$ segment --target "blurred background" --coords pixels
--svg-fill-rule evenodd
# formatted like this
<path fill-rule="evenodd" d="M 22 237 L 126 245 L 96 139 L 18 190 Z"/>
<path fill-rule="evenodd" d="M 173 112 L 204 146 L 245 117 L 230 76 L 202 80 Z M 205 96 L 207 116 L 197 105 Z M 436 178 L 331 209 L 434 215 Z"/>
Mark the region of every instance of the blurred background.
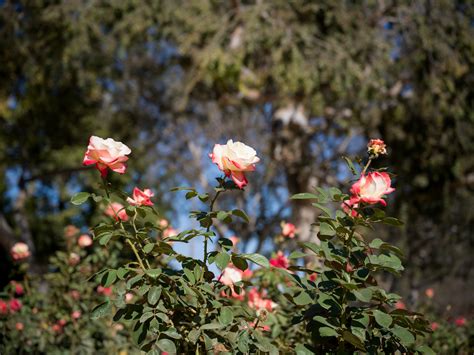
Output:
<path fill-rule="evenodd" d="M 316 238 L 310 227 L 318 211 L 303 202 L 289 201 L 292 194 L 330 185 L 349 186 L 351 177 L 341 156 L 363 157 L 368 138 L 383 138 L 389 148 L 389 156 L 376 163 L 394 172 L 396 192 L 389 196 L 389 213 L 406 221 L 401 229 L 376 230 L 377 236 L 399 245 L 404 250 L 406 271 L 400 279 L 387 279 L 386 287 L 402 293 L 409 303 L 414 302 L 429 288 L 433 288 L 437 307 L 444 309 L 449 306 L 454 314 L 472 314 L 474 307 L 474 237 L 474 146 L 474 4 L 470 1 L 445 0 L 429 1 L 308 1 L 300 0 L 210 1 L 77 0 L 59 1 L 32 0 L 28 1 L 0 1 L 0 287 L 6 284 L 11 267 L 8 253 L 14 242 L 25 241 L 32 251 L 31 270 L 41 274 L 47 267 L 48 257 L 64 246 L 64 226 L 74 224 L 86 231 L 95 212 L 91 205 L 79 209 L 69 203 L 72 193 L 97 189 L 98 173 L 81 165 L 89 136 L 111 137 L 128 145 L 132 150 L 128 173 L 124 176 L 110 175 L 130 192 L 134 185 L 153 188 L 159 208 L 177 229 L 186 227 L 189 205 L 183 205 L 184 198 L 168 191 L 178 185 L 194 186 L 201 190 L 213 187 L 218 171 L 207 156 L 214 145 L 234 138 L 256 148 L 262 162 L 250 177 L 246 194 L 237 193 L 229 198 L 252 217 L 250 225 L 219 226 L 221 233 L 240 237 L 245 251 L 272 253 L 272 237 L 279 232 L 282 219 L 298 225 L 300 241 Z"/>

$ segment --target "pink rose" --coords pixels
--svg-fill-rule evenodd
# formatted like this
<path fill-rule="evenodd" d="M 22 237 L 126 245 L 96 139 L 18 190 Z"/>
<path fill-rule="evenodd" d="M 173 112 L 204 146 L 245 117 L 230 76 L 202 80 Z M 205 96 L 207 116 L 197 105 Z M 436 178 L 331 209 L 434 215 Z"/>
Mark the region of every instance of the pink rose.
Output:
<path fill-rule="evenodd" d="M 221 277 L 220 275 L 219 281 L 223 283 L 225 285 L 230 286 L 240 281 L 242 281 L 243 275 L 243 271 L 233 266 L 227 266 L 222 272 Z"/>
<path fill-rule="evenodd" d="M 462 327 L 466 325 L 467 321 L 465 317 L 459 317 L 455 319 L 455 325 L 459 327 Z"/>
<path fill-rule="evenodd" d="M 255 164 L 261 160 L 256 155 L 256 151 L 252 148 L 240 142 L 233 142 L 233 140 L 229 140 L 225 145 L 216 144 L 213 149 L 213 152 L 209 155 L 213 163 L 217 164 L 218 168 L 225 173 L 226 176 L 230 176 L 237 186 L 242 189 L 248 182 L 244 173 L 255 170 Z"/>
<path fill-rule="evenodd" d="M 369 154 L 375 157 L 378 157 L 378 155 L 387 155 L 386 146 L 383 140 L 379 139 L 371 139 L 367 145 L 368 151 Z"/>
<path fill-rule="evenodd" d="M 430 299 L 434 297 L 435 293 L 433 288 L 429 288 L 425 290 L 425 294 L 429 299 L 430 297 Z"/>
<path fill-rule="evenodd" d="M 282 225 L 282 235 L 289 238 L 294 238 L 297 231 L 296 227 L 294 224 L 286 222 L 283 222 Z"/>
<path fill-rule="evenodd" d="M 260 322 L 257 326 L 257 328 L 263 331 L 269 331 L 271 330 L 270 326 L 266 325 L 261 325 Z M 254 321 L 249 323 L 249 327 L 254 328 L 255 328 L 256 322 L 257 321 Z"/>
<path fill-rule="evenodd" d="M 112 294 L 112 287 L 108 287 L 98 286 L 97 289 L 97 293 L 101 294 L 105 296 L 111 296 Z"/>
<path fill-rule="evenodd" d="M 124 299 L 125 297 L 125 302 L 129 303 L 133 300 L 134 296 L 133 293 L 128 292 L 128 293 L 125 294 Z"/>
<path fill-rule="evenodd" d="M 247 268 L 243 273 L 242 275 L 243 279 L 247 280 L 251 278 L 252 278 L 253 274 L 253 272 L 249 269 Z"/>
<path fill-rule="evenodd" d="M 406 309 L 406 306 L 404 302 L 399 300 L 399 302 L 398 300 L 395 304 L 395 308 L 398 309 Z"/>
<path fill-rule="evenodd" d="M 15 281 L 11 281 L 11 284 L 15 293 L 15 295 L 20 296 L 24 294 L 24 290 L 21 284 Z"/>
<path fill-rule="evenodd" d="M 62 329 L 61 325 L 57 324 L 53 324 L 55 325 L 52 325 L 51 329 L 56 333 L 60 333 L 62 330 Z"/>
<path fill-rule="evenodd" d="M 275 303 L 270 299 L 266 299 L 263 292 L 259 292 L 256 288 L 253 288 L 249 291 L 248 296 L 248 303 L 249 307 L 258 310 L 264 309 L 268 311 L 271 311 L 278 305 Z"/>
<path fill-rule="evenodd" d="M 117 221 L 121 220 L 123 221 L 127 221 L 128 219 L 128 215 L 127 215 L 123 205 L 117 202 L 112 202 L 107 208 L 104 213 L 108 216 L 113 218 Z"/>
<path fill-rule="evenodd" d="M 68 322 L 64 319 L 60 319 L 60 321 L 59 319 L 57 323 L 60 327 L 64 327 L 67 323 Z"/>
<path fill-rule="evenodd" d="M 24 324 L 20 322 L 17 322 L 15 325 L 16 330 L 21 331 L 24 329 Z"/>
<path fill-rule="evenodd" d="M 11 255 L 13 259 L 17 261 L 25 259 L 29 257 L 30 253 L 28 245 L 24 243 L 20 242 L 17 243 L 12 246 L 11 251 Z"/>
<path fill-rule="evenodd" d="M 365 176 L 361 176 L 357 182 L 352 185 L 351 192 L 353 196 L 357 202 L 364 202 L 370 204 L 375 204 L 379 202 L 386 207 L 386 201 L 381 198 L 385 195 L 392 193 L 395 189 L 391 187 L 391 180 L 388 174 L 384 172 L 370 172 Z"/>
<path fill-rule="evenodd" d="M 127 202 L 131 205 L 136 206 L 140 206 L 144 205 L 149 206 L 153 206 L 153 202 L 149 199 L 154 196 L 154 193 L 149 189 L 144 189 L 143 191 L 136 187 L 135 187 L 133 191 L 133 198 L 128 197 Z"/>
<path fill-rule="evenodd" d="M 77 311 L 73 311 L 71 315 L 72 319 L 76 320 L 80 318 L 82 314 L 81 313 L 80 311 L 76 310 Z"/>
<path fill-rule="evenodd" d="M 75 300 L 79 300 L 81 296 L 79 291 L 77 290 L 71 290 L 70 292 L 70 296 Z"/>
<path fill-rule="evenodd" d="M 165 228 L 169 225 L 169 222 L 165 219 L 160 219 L 159 222 L 160 227 Z"/>
<path fill-rule="evenodd" d="M 344 201 L 341 205 L 341 207 L 345 213 L 353 217 L 358 217 L 360 216 L 358 212 L 356 210 L 359 206 L 359 198 L 357 197 L 352 197 L 348 200 Z"/>
<path fill-rule="evenodd" d="M 91 136 L 90 138 L 88 147 L 84 157 L 83 164 L 87 166 L 95 164 L 97 168 L 100 172 L 102 177 L 106 177 L 108 172 L 108 168 L 118 173 L 123 174 L 126 170 L 126 165 L 124 164 L 128 159 L 127 155 L 131 153 L 130 148 L 125 145 L 110 138 L 105 139 L 95 136 Z"/>
<path fill-rule="evenodd" d="M 22 309 L 22 304 L 19 300 L 14 298 L 9 301 L 9 307 L 12 312 L 16 312 Z"/>
<path fill-rule="evenodd" d="M 7 303 L 2 300 L 0 300 L 0 315 L 4 315 L 8 314 L 8 307 Z"/>
<path fill-rule="evenodd" d="M 274 267 L 287 269 L 289 266 L 289 262 L 288 258 L 284 255 L 282 251 L 278 251 L 275 257 L 271 258 L 270 261 L 270 265 L 274 266 Z"/>
<path fill-rule="evenodd" d="M 66 238 L 71 238 L 73 237 L 81 231 L 76 227 L 73 225 L 67 225 L 64 229 L 64 234 Z"/>
<path fill-rule="evenodd" d="M 171 227 L 167 227 L 163 232 L 163 237 L 166 238 L 172 237 L 177 235 L 180 233 L 177 230 Z"/>
<path fill-rule="evenodd" d="M 78 240 L 78 244 L 81 248 L 85 248 L 91 246 L 93 242 L 91 237 L 87 234 L 84 234 L 80 236 Z"/>
<path fill-rule="evenodd" d="M 439 328 L 439 324 L 436 322 L 432 322 L 431 324 L 431 328 L 434 332 L 435 331 Z"/>
<path fill-rule="evenodd" d="M 310 281 L 315 282 L 317 278 L 317 273 L 313 273 L 309 275 L 309 279 Z"/>

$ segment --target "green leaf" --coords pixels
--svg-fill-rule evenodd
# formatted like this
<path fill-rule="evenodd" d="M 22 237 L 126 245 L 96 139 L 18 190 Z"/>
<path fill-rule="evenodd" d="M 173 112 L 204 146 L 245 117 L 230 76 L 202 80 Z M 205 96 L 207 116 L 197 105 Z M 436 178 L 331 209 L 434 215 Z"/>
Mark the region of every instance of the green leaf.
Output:
<path fill-rule="evenodd" d="M 314 194 L 310 193 L 299 193 L 292 196 L 291 199 L 318 199 L 318 196 Z"/>
<path fill-rule="evenodd" d="M 369 245 L 369 247 L 375 249 L 379 249 L 385 242 L 378 238 L 377 238 L 373 240 L 372 240 Z"/>
<path fill-rule="evenodd" d="M 320 225 L 319 235 L 322 236 L 328 236 L 330 237 L 335 235 L 336 233 L 336 232 L 332 226 L 330 224 L 322 222 Z"/>
<path fill-rule="evenodd" d="M 309 349 L 304 345 L 302 344 L 297 344 L 295 348 L 296 355 L 312 355 L 315 353 Z"/>
<path fill-rule="evenodd" d="M 247 270 L 248 268 L 248 264 L 246 260 L 242 257 L 238 255 L 232 255 L 232 257 L 231 257 L 233 265 L 237 267 L 239 269 L 243 271 Z"/>
<path fill-rule="evenodd" d="M 192 329 L 188 334 L 188 338 L 190 342 L 195 343 L 198 339 L 201 333 L 200 329 Z"/>
<path fill-rule="evenodd" d="M 99 244 L 103 246 L 104 246 L 109 242 L 113 235 L 112 233 L 104 233 L 100 235 Z"/>
<path fill-rule="evenodd" d="M 84 192 L 78 192 L 80 193 L 76 193 L 71 199 L 71 203 L 75 205 L 80 205 L 86 202 L 90 196 L 90 193 Z"/>
<path fill-rule="evenodd" d="M 384 328 L 388 328 L 392 323 L 392 318 L 390 315 L 379 310 L 375 310 L 374 309 L 373 314 L 377 323 Z"/>
<path fill-rule="evenodd" d="M 343 335 L 343 339 L 351 344 L 360 350 L 365 351 L 365 349 L 364 345 L 361 340 L 350 332 L 346 330 L 344 330 Z"/>
<path fill-rule="evenodd" d="M 399 338 L 401 343 L 405 346 L 409 346 L 415 342 L 415 338 L 411 332 L 404 328 L 399 326 L 396 326 L 390 331 Z"/>
<path fill-rule="evenodd" d="M 158 348 L 162 351 L 171 354 L 176 354 L 176 347 L 174 343 L 174 342 L 169 339 L 160 339 L 157 343 Z"/>
<path fill-rule="evenodd" d="M 249 260 L 254 263 L 266 268 L 270 267 L 270 265 L 268 259 L 262 255 L 255 253 L 251 253 L 253 254 L 242 254 L 241 257 L 242 257 Z"/>
<path fill-rule="evenodd" d="M 337 331 L 332 328 L 326 327 L 322 327 L 320 328 L 319 329 L 319 334 L 323 337 L 337 337 L 338 335 Z"/>
<path fill-rule="evenodd" d="M 152 286 L 148 292 L 147 300 L 148 298 L 148 303 L 153 306 L 157 303 L 161 295 L 162 289 L 162 288 L 156 286 Z"/>
<path fill-rule="evenodd" d="M 219 252 L 216 257 L 215 260 L 215 262 L 218 268 L 222 270 L 229 264 L 230 260 L 230 255 L 225 252 Z"/>
<path fill-rule="evenodd" d="M 93 319 L 97 319 L 102 317 L 110 313 L 111 309 L 111 305 L 109 300 L 106 301 L 98 305 L 92 310 L 91 314 L 91 318 Z"/>
<path fill-rule="evenodd" d="M 327 319 L 321 316 L 315 316 L 313 319 L 318 322 L 327 326 L 331 328 L 336 328 L 336 326 L 328 322 Z"/>
<path fill-rule="evenodd" d="M 306 242 L 302 244 L 304 247 L 309 249 L 318 255 L 321 250 L 321 246 L 315 243 L 310 242 Z"/>
<path fill-rule="evenodd" d="M 354 166 L 351 159 L 345 156 L 342 156 L 342 157 L 346 163 L 346 164 L 350 170 L 353 175 L 358 175 L 357 172 L 357 171 Z"/>
<path fill-rule="evenodd" d="M 147 275 L 148 275 L 153 278 L 157 278 L 161 273 L 161 269 L 160 268 L 157 268 L 153 269 L 148 269 L 145 271 Z"/>
<path fill-rule="evenodd" d="M 293 298 L 293 301 L 298 305 L 306 305 L 312 303 L 313 300 L 309 294 L 303 291 L 298 296 Z"/>
<path fill-rule="evenodd" d="M 185 194 L 185 198 L 187 199 L 191 199 L 198 195 L 199 194 L 195 191 L 189 191 Z"/>
<path fill-rule="evenodd" d="M 422 345 L 418 347 L 417 346 L 416 350 L 421 353 L 424 354 L 433 355 L 437 354 L 428 346 L 426 345 Z"/>
<path fill-rule="evenodd" d="M 155 245 L 155 243 L 150 243 L 146 244 L 143 248 L 143 251 L 147 254 L 151 252 L 153 249 Z"/>
<path fill-rule="evenodd" d="M 330 209 L 318 203 L 312 203 L 313 206 L 323 211 L 327 216 L 331 217 L 332 215 Z"/>
<path fill-rule="evenodd" d="M 225 220 L 229 217 L 229 213 L 225 211 L 219 211 L 217 214 L 217 218 L 220 220 L 224 221 Z"/>
<path fill-rule="evenodd" d="M 238 209 L 234 209 L 233 211 L 232 209 L 232 214 L 241 218 L 246 222 L 249 223 L 250 221 L 250 220 L 247 214 L 242 210 Z"/>
<path fill-rule="evenodd" d="M 300 251 L 294 251 L 289 255 L 289 259 L 296 259 L 308 256 L 306 254 Z"/>
<path fill-rule="evenodd" d="M 108 270 L 108 271 L 104 273 L 101 279 L 101 285 L 104 287 L 109 287 L 115 282 L 117 278 L 117 274 L 116 270 Z"/>
<path fill-rule="evenodd" d="M 392 217 L 387 217 L 383 219 L 383 223 L 389 225 L 398 226 L 402 226 L 404 223 L 396 218 Z"/>
<path fill-rule="evenodd" d="M 371 289 L 369 288 L 363 288 L 365 289 L 361 289 L 352 291 L 352 292 L 358 300 L 362 301 L 363 302 L 370 302 L 372 298 L 373 293 Z"/>
<path fill-rule="evenodd" d="M 231 324 L 234 318 L 233 312 L 231 308 L 229 307 L 223 307 L 221 310 L 219 317 L 219 321 L 222 325 L 226 326 L 225 325 Z"/>
<path fill-rule="evenodd" d="M 143 314 L 142 315 L 139 320 L 140 323 L 143 323 L 148 320 L 154 316 L 153 312 L 149 311 L 150 312 L 146 312 Z"/>

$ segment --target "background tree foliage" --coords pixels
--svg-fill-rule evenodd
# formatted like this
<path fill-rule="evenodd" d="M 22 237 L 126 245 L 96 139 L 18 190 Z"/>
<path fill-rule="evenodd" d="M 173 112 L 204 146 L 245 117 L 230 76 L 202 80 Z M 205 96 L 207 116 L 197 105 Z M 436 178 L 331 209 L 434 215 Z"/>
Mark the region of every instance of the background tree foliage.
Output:
<path fill-rule="evenodd" d="M 200 168 L 210 163 L 201 159 L 214 143 L 234 138 L 256 147 L 264 160 L 249 194 L 235 196 L 237 204 L 253 214 L 249 225 L 242 224 L 229 231 L 219 225 L 224 234 L 235 233 L 246 240 L 258 240 L 257 249 L 268 250 L 268 238 L 276 231 L 282 218 L 290 219 L 301 227 L 300 239 L 307 240 L 316 238 L 309 225 L 315 219 L 314 210 L 303 201 L 285 202 L 291 194 L 351 178 L 341 169 L 340 156 L 361 153 L 367 137 L 382 137 L 389 147 L 398 189 L 391 199 L 392 213 L 407 221 L 402 234 L 385 236 L 401 244 L 407 255 L 405 277 L 393 286 L 416 298 L 417 292 L 432 284 L 460 307 L 472 307 L 472 300 L 453 297 L 452 287 L 472 287 L 473 214 L 469 207 L 473 202 L 473 114 L 474 8 L 469 1 L 302 1 L 104 1 L 4 1 L 0 15 L 0 77 L 0 159 L 2 203 L 0 209 L 0 242 L 5 250 L 19 238 L 36 247 L 37 268 L 49 251 L 61 246 L 58 238 L 65 223 L 78 218 L 67 202 L 72 192 L 89 187 L 93 181 L 77 175 L 88 135 L 111 136 L 133 147 L 135 169 L 143 173 L 133 177 L 135 183 L 149 184 L 159 193 L 164 210 L 173 197 L 163 191 L 188 180 L 208 188 L 209 178 Z M 159 161 L 150 160 L 158 153 Z"/>

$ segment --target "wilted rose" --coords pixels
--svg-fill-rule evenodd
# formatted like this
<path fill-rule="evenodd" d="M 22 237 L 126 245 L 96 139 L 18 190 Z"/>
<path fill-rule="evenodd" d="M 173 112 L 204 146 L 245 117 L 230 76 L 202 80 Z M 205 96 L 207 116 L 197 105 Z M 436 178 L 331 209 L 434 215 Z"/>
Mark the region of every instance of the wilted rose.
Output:
<path fill-rule="evenodd" d="M 379 139 L 371 139 L 367 145 L 368 151 L 369 154 L 375 157 L 377 157 L 380 155 L 387 155 L 386 146 L 383 140 Z"/>
<path fill-rule="evenodd" d="M 106 177 L 109 169 L 110 169 L 121 174 L 125 173 L 126 169 L 125 163 L 128 159 L 127 155 L 131 153 L 130 148 L 125 145 L 110 138 L 105 139 L 95 136 L 91 136 L 90 138 L 88 147 L 84 157 L 83 164 L 87 166 L 95 164 L 97 168 L 100 172 L 102 177 Z"/>
<path fill-rule="evenodd" d="M 371 172 L 366 175 L 360 177 L 358 181 L 352 185 L 351 192 L 353 196 L 354 202 L 364 202 L 370 204 L 375 204 L 379 202 L 386 207 L 387 204 L 385 200 L 383 200 L 383 196 L 391 193 L 396 190 L 391 187 L 391 180 L 388 174 L 384 172 Z"/>
<path fill-rule="evenodd" d="M 233 142 L 233 140 L 229 140 L 225 145 L 216 144 L 213 149 L 213 151 L 210 155 L 212 162 L 216 164 L 220 170 L 224 172 L 226 176 L 230 176 L 237 186 L 242 189 L 248 182 L 244 173 L 255 170 L 255 164 L 261 160 L 256 155 L 256 151 L 252 148 L 240 142 Z"/>
<path fill-rule="evenodd" d="M 133 191 L 133 198 L 128 197 L 127 202 L 131 205 L 138 206 L 142 206 L 144 205 L 149 206 L 153 206 L 153 201 L 152 203 L 151 198 L 152 196 L 153 198 L 154 194 L 150 189 L 144 189 L 143 191 L 136 187 L 135 187 Z"/>

